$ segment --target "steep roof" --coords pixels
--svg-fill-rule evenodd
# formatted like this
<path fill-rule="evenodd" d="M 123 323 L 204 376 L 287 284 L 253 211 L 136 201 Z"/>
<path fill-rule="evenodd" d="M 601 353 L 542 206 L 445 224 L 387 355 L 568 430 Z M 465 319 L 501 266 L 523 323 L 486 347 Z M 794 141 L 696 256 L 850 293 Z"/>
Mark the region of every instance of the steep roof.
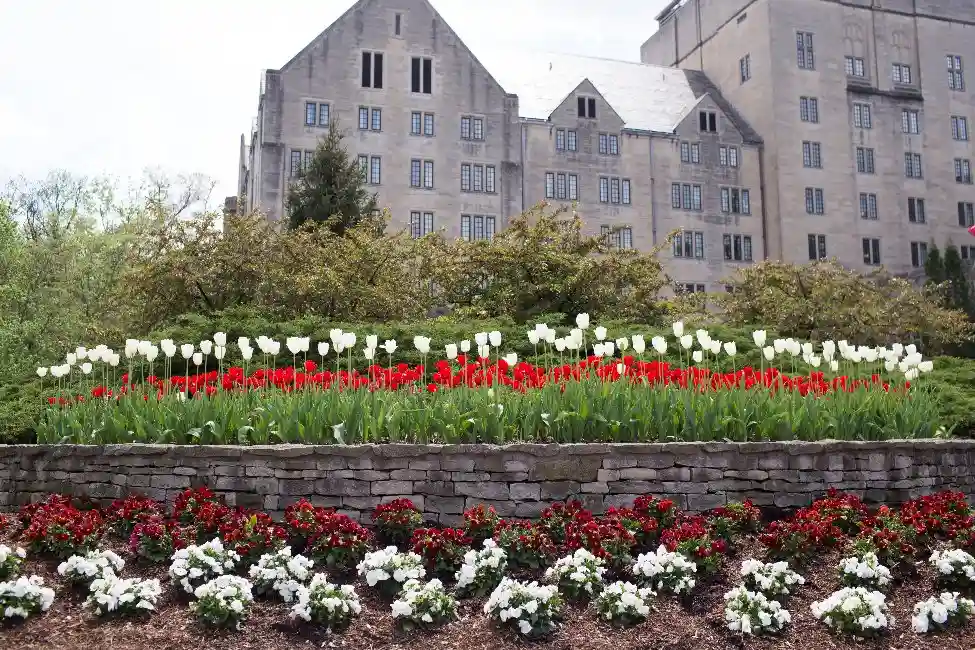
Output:
<path fill-rule="evenodd" d="M 507 93 L 518 95 L 520 116 L 529 119 L 547 119 L 554 111 L 585 79 L 589 80 L 621 117 L 628 129 L 670 133 L 705 95 L 710 95 L 737 127 L 747 142 L 761 142 L 760 137 L 734 110 L 703 72 L 618 60 L 539 51 L 497 50 L 481 54 L 478 58 L 492 73 Z"/>

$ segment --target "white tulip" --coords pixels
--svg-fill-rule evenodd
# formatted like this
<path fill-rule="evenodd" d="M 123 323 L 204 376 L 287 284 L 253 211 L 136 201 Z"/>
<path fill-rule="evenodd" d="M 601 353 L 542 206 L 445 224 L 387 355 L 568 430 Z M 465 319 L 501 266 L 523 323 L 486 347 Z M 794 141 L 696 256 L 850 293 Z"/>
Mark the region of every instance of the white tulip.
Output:
<path fill-rule="evenodd" d="M 378 346 L 378 336 L 374 334 L 370 334 L 372 335 L 367 335 L 366 340 L 366 347 L 369 348 L 376 349 Z"/>
<path fill-rule="evenodd" d="M 192 355 L 192 360 L 194 364 L 198 366 L 202 363 L 203 359 L 203 354 L 198 352 Z"/>
<path fill-rule="evenodd" d="M 237 344 L 240 349 L 250 346 L 250 342 L 248 337 L 242 336 L 237 339 Z"/>
<path fill-rule="evenodd" d="M 530 330 L 526 333 L 530 344 L 535 345 L 539 343 L 540 338 L 539 333 L 535 330 Z"/>
<path fill-rule="evenodd" d="M 153 345 L 146 353 L 146 359 L 150 362 L 154 361 L 158 356 L 159 352 L 159 348 Z M 113 353 L 108 360 L 108 363 L 113 367 L 117 367 L 120 362 L 120 357 L 117 353 Z"/>
<path fill-rule="evenodd" d="M 188 360 L 192 357 L 194 352 L 194 348 L 193 344 L 184 344 L 180 346 L 180 351 L 183 358 Z"/>
<path fill-rule="evenodd" d="M 909 369 L 904 375 L 906 381 L 912 381 L 918 377 L 919 373 L 919 369 L 915 367 Z"/>
<path fill-rule="evenodd" d="M 199 347 L 203 355 L 207 355 L 211 354 L 213 345 L 212 341 L 206 340 L 200 342 Z"/>
<path fill-rule="evenodd" d="M 693 337 L 689 334 L 680 337 L 680 342 L 681 346 L 685 349 L 690 349 L 693 345 Z"/>
<path fill-rule="evenodd" d="M 726 354 L 730 357 L 736 356 L 736 344 L 734 341 L 730 341 L 724 343 L 723 347 Z"/>
<path fill-rule="evenodd" d="M 787 345 L 786 340 L 782 339 L 775 339 L 773 342 L 773 348 L 776 354 L 780 354 L 785 351 Z"/>
<path fill-rule="evenodd" d="M 719 354 L 722 346 L 722 344 L 720 341 L 711 339 L 708 351 L 712 354 L 715 355 Z"/>
<path fill-rule="evenodd" d="M 489 333 L 488 338 L 491 346 L 496 347 L 500 346 L 502 337 L 500 331 L 493 331 Z"/>
<path fill-rule="evenodd" d="M 766 330 L 754 330 L 752 334 L 753 341 L 757 347 L 761 348 L 765 346 L 767 335 Z"/>
<path fill-rule="evenodd" d="M 38 377 L 42 378 L 45 377 L 48 373 L 48 368 L 46 367 L 38 367 L 36 370 Z"/>
<path fill-rule="evenodd" d="M 703 348 L 708 348 L 710 345 L 711 338 L 707 330 L 702 329 L 698 329 L 695 334 L 699 345 Z"/>
<path fill-rule="evenodd" d="M 821 362 L 821 358 L 817 356 L 812 355 L 808 363 L 814 367 L 819 367 L 819 366 Z"/>
<path fill-rule="evenodd" d="M 224 358 L 226 351 L 226 347 L 217 345 L 214 349 L 214 355 L 217 360 L 221 360 Z"/>
<path fill-rule="evenodd" d="M 344 348 L 349 349 L 354 347 L 356 343 L 357 339 L 355 332 L 342 332 L 342 341 Z"/>
<path fill-rule="evenodd" d="M 248 346 L 241 348 L 241 356 L 244 361 L 250 361 L 253 355 L 253 348 Z"/>
<path fill-rule="evenodd" d="M 632 347 L 634 351 L 638 354 L 643 354 L 646 349 L 646 343 L 643 335 L 638 334 L 631 336 Z"/>
<path fill-rule="evenodd" d="M 419 335 L 414 337 L 414 346 L 421 354 L 425 354 L 429 353 L 431 338 Z"/>
<path fill-rule="evenodd" d="M 681 338 L 684 334 L 684 323 L 681 321 L 677 321 L 672 324 L 672 329 L 673 333 L 676 338 Z"/>
<path fill-rule="evenodd" d="M 894 371 L 897 366 L 897 362 L 889 359 L 885 361 L 884 366 L 885 370 L 889 373 Z"/>
<path fill-rule="evenodd" d="M 509 353 L 503 358 L 509 367 L 514 366 L 517 362 L 517 353 Z"/>
<path fill-rule="evenodd" d="M 915 344 L 910 344 L 906 346 L 905 345 L 904 350 L 905 354 L 910 355 L 914 355 L 917 351 L 917 349 Z"/>
<path fill-rule="evenodd" d="M 226 333 L 222 332 L 216 332 L 213 336 L 213 340 L 214 344 L 221 347 L 225 347 L 227 343 L 227 337 Z"/>
<path fill-rule="evenodd" d="M 567 343 L 565 338 L 558 338 L 554 340 L 554 346 L 556 350 L 561 353 L 566 349 L 566 343 Z"/>
<path fill-rule="evenodd" d="M 578 328 L 582 330 L 588 329 L 590 325 L 590 318 L 588 313 L 581 313 L 576 316 L 575 322 Z"/>
<path fill-rule="evenodd" d="M 660 355 L 662 355 L 666 353 L 668 345 L 666 339 L 662 336 L 654 336 L 651 341 L 651 344 L 655 351 Z"/>
<path fill-rule="evenodd" d="M 287 348 L 292 355 L 297 355 L 301 350 L 301 340 L 297 337 L 287 337 L 285 344 Z M 208 350 L 204 350 L 204 353 L 209 353 Z M 201 342 L 201 350 L 203 344 Z"/>
<path fill-rule="evenodd" d="M 615 353 L 615 346 L 613 342 L 608 341 L 603 343 L 604 348 L 604 352 L 606 356 L 613 356 Z"/>
<path fill-rule="evenodd" d="M 318 354 L 322 357 L 327 356 L 329 351 L 330 346 L 328 342 L 322 341 L 317 344 L 317 348 Z"/>
<path fill-rule="evenodd" d="M 696 363 L 701 363 L 703 360 L 703 352 L 700 350 L 695 350 L 692 355 L 693 361 Z"/>
<path fill-rule="evenodd" d="M 764 357 L 767 361 L 772 361 L 775 355 L 775 351 L 774 347 L 770 346 L 765 346 L 762 350 Z"/>
<path fill-rule="evenodd" d="M 593 343 L 593 356 L 600 357 L 604 356 L 604 344 L 599 342 Z"/>
<path fill-rule="evenodd" d="M 594 335 L 597 340 L 601 341 L 605 340 L 607 333 L 607 329 L 601 326 L 597 326 L 594 330 Z"/>
<path fill-rule="evenodd" d="M 98 362 L 101 358 L 101 352 L 96 349 L 88 349 L 85 356 L 88 360 L 92 362 Z"/>
<path fill-rule="evenodd" d="M 59 378 L 62 376 L 60 366 L 53 366 L 48 369 L 52 377 Z"/>
<path fill-rule="evenodd" d="M 397 344 L 395 340 L 389 339 L 391 340 L 385 340 L 382 347 L 388 355 L 392 355 L 397 348 Z"/>
<path fill-rule="evenodd" d="M 900 343 L 894 343 L 891 347 L 892 352 L 899 358 L 904 350 L 904 346 Z"/>
<path fill-rule="evenodd" d="M 338 343 L 344 341 L 344 334 L 342 330 L 338 328 L 334 328 L 330 330 L 329 337 L 334 347 Z"/>
<path fill-rule="evenodd" d="M 544 338 L 545 342 L 549 344 L 553 344 L 557 336 L 557 332 L 553 329 L 550 328 L 546 330 Z"/>
<path fill-rule="evenodd" d="M 834 360 L 829 361 L 830 369 L 833 372 L 837 372 L 839 368 L 839 366 L 838 361 Z"/>
<path fill-rule="evenodd" d="M 933 361 L 929 360 L 920 362 L 916 367 L 922 373 L 932 372 L 933 368 Z"/>
<path fill-rule="evenodd" d="M 71 352 L 66 355 L 66 363 L 69 365 L 75 365 L 77 362 L 77 356 L 75 353 Z"/>
<path fill-rule="evenodd" d="M 486 345 L 479 345 L 477 352 L 479 358 L 483 358 L 485 359 L 490 357 L 490 346 Z"/>
<path fill-rule="evenodd" d="M 172 358 L 176 353 L 177 349 L 175 345 L 171 344 L 163 347 L 162 348 L 163 353 L 165 354 L 167 358 Z"/>
<path fill-rule="evenodd" d="M 470 340 L 465 339 L 460 342 L 460 351 L 465 354 L 469 352 L 471 348 Z"/>
<path fill-rule="evenodd" d="M 148 351 L 153 345 L 151 341 L 140 341 L 137 347 L 138 354 L 146 355 Z M 107 346 L 99 345 L 97 349 L 99 350 L 104 358 L 107 351 Z"/>
<path fill-rule="evenodd" d="M 278 355 L 280 351 L 281 345 L 280 341 L 276 341 L 272 340 L 273 341 L 269 341 L 269 353 L 272 355 Z"/>
<path fill-rule="evenodd" d="M 452 360 L 456 358 L 458 354 L 458 349 L 456 344 L 450 343 L 445 346 L 446 355 L 448 359 Z"/>
<path fill-rule="evenodd" d="M 363 354 L 366 360 L 373 360 L 375 355 L 375 348 L 366 347 L 363 351 Z"/>
<path fill-rule="evenodd" d="M 809 342 L 801 343 L 801 348 L 803 355 L 812 355 L 813 351 L 813 344 Z"/>
<path fill-rule="evenodd" d="M 482 346 L 487 345 L 488 341 L 488 334 L 485 332 L 480 332 L 475 335 L 475 342 L 478 347 Z"/>
<path fill-rule="evenodd" d="M 87 354 L 87 348 L 83 346 L 78 346 L 75 351 L 76 358 L 81 359 L 86 358 Z"/>
<path fill-rule="evenodd" d="M 822 343 L 823 356 L 834 357 L 836 350 L 836 343 L 831 340 L 827 340 Z"/>
<path fill-rule="evenodd" d="M 626 337 L 616 339 L 616 347 L 621 351 L 625 351 L 628 347 L 629 341 Z"/>
<path fill-rule="evenodd" d="M 80 365 L 81 372 L 86 375 L 90 374 L 92 370 L 92 364 L 88 362 L 85 362 Z"/>

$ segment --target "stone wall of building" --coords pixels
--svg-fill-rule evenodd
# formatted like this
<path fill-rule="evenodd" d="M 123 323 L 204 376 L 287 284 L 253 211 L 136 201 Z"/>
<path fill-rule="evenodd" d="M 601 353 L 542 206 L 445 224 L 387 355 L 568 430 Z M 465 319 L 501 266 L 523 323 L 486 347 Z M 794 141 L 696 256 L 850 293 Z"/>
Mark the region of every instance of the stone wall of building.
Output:
<path fill-rule="evenodd" d="M 857 493 L 869 502 L 895 503 L 947 488 L 973 493 L 970 467 L 975 464 L 975 441 L 930 441 L 738 443 L 449 445 L 274 446 L 60 445 L 0 446 L 0 511 L 38 500 L 55 491 L 108 500 L 134 492 L 170 502 L 183 489 L 204 484 L 224 495 L 230 505 L 263 509 L 275 516 L 301 497 L 365 520 L 376 503 L 409 496 L 433 522 L 455 523 L 465 509 L 482 502 L 493 505 L 502 516 L 535 517 L 553 501 L 577 498 L 597 514 L 610 506 L 630 505 L 636 496 L 647 494 L 665 495 L 687 510 L 699 511 L 750 498 L 756 505 L 788 508 L 806 505 L 830 487 Z"/>

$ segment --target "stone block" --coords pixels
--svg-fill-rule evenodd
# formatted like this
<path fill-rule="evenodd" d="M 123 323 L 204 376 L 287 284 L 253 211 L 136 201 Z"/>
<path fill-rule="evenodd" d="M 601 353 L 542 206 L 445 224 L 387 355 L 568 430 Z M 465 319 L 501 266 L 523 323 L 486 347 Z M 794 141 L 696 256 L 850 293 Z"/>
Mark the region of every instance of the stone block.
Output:
<path fill-rule="evenodd" d="M 620 480 L 622 470 L 610 469 L 599 469 L 597 472 L 597 481 L 608 482 L 616 481 Z"/>
<path fill-rule="evenodd" d="M 446 456 L 440 459 L 441 469 L 445 471 L 470 472 L 473 472 L 475 467 L 475 462 L 473 458 L 469 458 L 462 456 Z"/>
<path fill-rule="evenodd" d="M 773 454 L 764 455 L 758 458 L 757 469 L 774 470 L 785 470 L 789 468 L 790 464 L 790 458 L 788 454 L 784 453 L 777 453 Z"/>
<path fill-rule="evenodd" d="M 413 485 L 411 481 L 396 481 L 390 480 L 388 481 L 379 481 L 371 483 L 371 494 L 377 495 L 411 494 Z"/>
<path fill-rule="evenodd" d="M 465 508 L 465 499 L 462 497 L 454 497 L 431 495 L 425 498 L 426 503 L 425 505 L 427 509 L 433 512 L 451 514 L 462 514 Z"/>
<path fill-rule="evenodd" d="M 539 501 L 538 502 L 526 501 L 515 504 L 514 516 L 520 518 L 535 519 L 541 516 L 541 514 L 549 505 L 548 503 Z"/>
<path fill-rule="evenodd" d="M 165 489 L 174 489 L 178 488 L 183 489 L 190 487 L 191 483 L 189 478 L 185 476 L 163 475 L 157 475 L 152 477 L 150 484 L 152 488 Z M 110 476 L 106 475 L 106 480 L 110 480 Z M 95 482 L 92 478 L 90 481 Z"/>
<path fill-rule="evenodd" d="M 441 469 L 441 463 L 439 458 L 430 456 L 420 459 L 410 459 L 409 461 L 408 468 L 412 470 L 419 470 L 428 471 Z"/>
<path fill-rule="evenodd" d="M 515 501 L 520 501 L 531 500 L 536 501 L 540 499 L 541 491 L 540 485 L 536 483 L 514 483 L 510 485 L 510 498 Z"/>
<path fill-rule="evenodd" d="M 612 456 L 603 458 L 601 466 L 605 469 L 619 469 L 633 467 L 637 467 L 637 459 L 632 457 Z"/>
<path fill-rule="evenodd" d="M 304 496 L 313 494 L 315 490 L 316 481 L 311 480 L 291 479 L 283 479 L 279 481 L 279 493 L 283 495 L 287 495 Z"/>
<path fill-rule="evenodd" d="M 197 476 L 198 472 L 197 468 L 181 466 L 173 467 L 172 473 L 176 475 L 191 476 Z"/>
<path fill-rule="evenodd" d="M 692 481 L 691 469 L 688 467 L 673 467 L 659 470 L 657 474 L 657 479 L 661 481 Z"/>
<path fill-rule="evenodd" d="M 328 478 L 315 481 L 314 493 L 327 496 L 345 496 L 360 497 L 370 495 L 370 483 L 363 481 L 359 481 L 348 479 L 336 479 Z"/>
<path fill-rule="evenodd" d="M 583 482 L 589 482 L 597 480 L 597 473 L 603 459 L 597 456 L 569 456 L 561 457 L 540 459 L 529 471 L 529 476 L 532 481 L 550 481 L 573 480 Z"/>
<path fill-rule="evenodd" d="M 708 482 L 723 479 L 725 471 L 717 468 L 696 468 L 691 468 L 690 475 L 690 480 L 696 482 Z"/>
<path fill-rule="evenodd" d="M 390 472 L 386 471 L 368 470 L 352 470 L 352 479 L 371 482 L 374 481 L 388 480 L 390 477 Z M 329 478 L 334 477 L 335 472 L 329 474 Z"/>
<path fill-rule="evenodd" d="M 413 492 L 417 494 L 422 494 L 444 496 L 452 496 L 454 493 L 453 483 L 444 481 L 418 481 L 413 483 Z"/>
<path fill-rule="evenodd" d="M 390 470 L 389 479 L 396 480 L 422 481 L 427 479 L 427 472 L 424 470 L 406 469 Z"/>
<path fill-rule="evenodd" d="M 458 482 L 454 484 L 455 494 L 474 497 L 486 500 L 508 500 L 510 496 L 508 484 L 504 483 L 487 481 L 485 482 Z"/>
<path fill-rule="evenodd" d="M 342 508 L 353 510 L 371 512 L 380 502 L 380 497 L 376 496 L 342 496 Z"/>
<path fill-rule="evenodd" d="M 580 483 L 573 481 L 555 481 L 551 482 L 543 482 L 540 486 L 540 498 L 543 500 L 564 500 L 571 496 L 579 492 Z"/>
<path fill-rule="evenodd" d="M 658 470 L 651 468 L 637 467 L 635 468 L 625 468 L 618 471 L 619 479 L 626 480 L 640 480 L 649 481 L 656 480 L 658 476 Z M 597 480 L 602 473 L 608 472 L 611 470 L 600 470 L 597 473 Z"/>
<path fill-rule="evenodd" d="M 631 494 L 646 495 L 651 494 L 660 489 L 661 484 L 657 482 L 639 481 L 618 481 L 608 483 L 609 492 L 613 494 Z"/>
<path fill-rule="evenodd" d="M 609 493 L 609 487 L 607 483 L 603 482 L 593 482 L 589 483 L 584 483 L 580 485 L 580 492 L 594 494 L 604 494 Z"/>
<path fill-rule="evenodd" d="M 491 480 L 492 476 L 490 473 L 484 472 L 451 472 L 451 480 L 458 482 L 485 481 Z"/>
<path fill-rule="evenodd" d="M 727 504 L 727 499 L 725 494 L 689 494 L 687 497 L 687 509 L 694 512 L 704 512 Z"/>

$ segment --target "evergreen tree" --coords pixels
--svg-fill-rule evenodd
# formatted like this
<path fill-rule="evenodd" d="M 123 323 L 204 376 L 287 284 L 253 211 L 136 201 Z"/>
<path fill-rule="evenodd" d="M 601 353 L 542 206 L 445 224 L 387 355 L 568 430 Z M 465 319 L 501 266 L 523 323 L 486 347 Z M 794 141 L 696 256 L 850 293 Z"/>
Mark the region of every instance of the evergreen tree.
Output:
<path fill-rule="evenodd" d="M 928 283 L 937 285 L 946 281 L 946 276 L 944 262 L 937 246 L 932 243 L 925 262 L 924 268 Z"/>
<path fill-rule="evenodd" d="M 949 243 L 945 251 L 943 262 L 945 277 L 949 283 L 948 294 L 951 307 L 961 310 L 968 314 L 970 318 L 975 314 L 975 305 L 973 305 L 972 290 L 967 271 L 957 248 Z"/>
<path fill-rule="evenodd" d="M 343 136 L 334 120 L 330 125 L 327 135 L 322 139 L 307 166 L 289 188 L 287 198 L 287 205 L 290 227 L 294 229 L 309 221 L 323 223 L 338 235 L 342 235 L 346 229 L 354 226 L 377 209 L 377 195 L 368 193 L 365 175 L 356 158 L 351 158 L 342 144 Z"/>

